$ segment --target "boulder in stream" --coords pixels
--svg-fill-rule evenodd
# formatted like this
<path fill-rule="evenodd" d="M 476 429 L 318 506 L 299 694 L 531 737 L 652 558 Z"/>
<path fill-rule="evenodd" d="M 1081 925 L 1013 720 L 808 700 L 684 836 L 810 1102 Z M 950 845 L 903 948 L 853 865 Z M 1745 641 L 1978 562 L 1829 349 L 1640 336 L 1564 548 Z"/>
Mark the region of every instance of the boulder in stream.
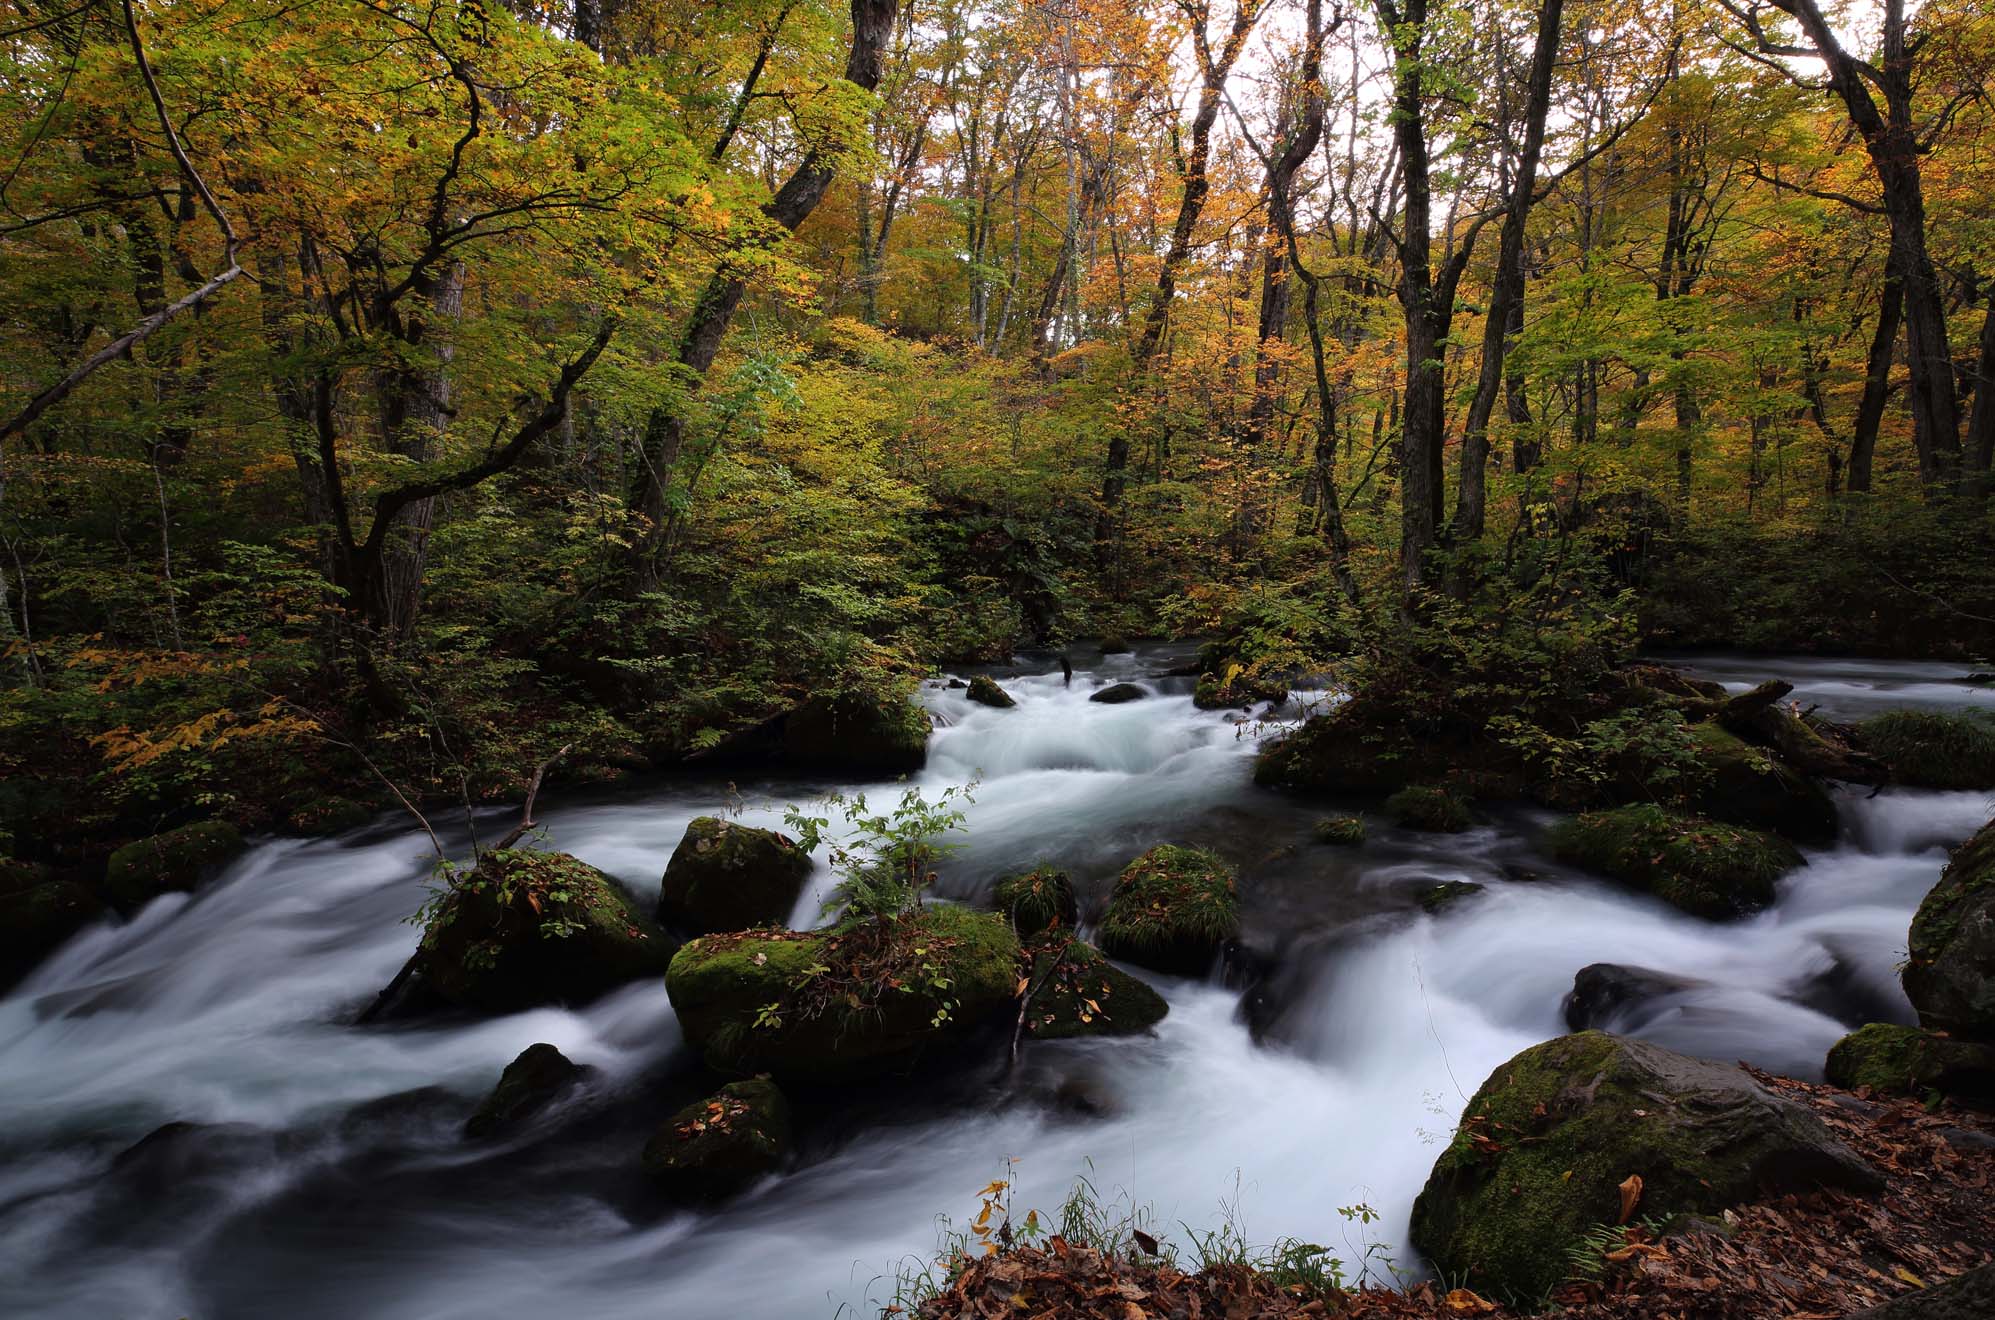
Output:
<path fill-rule="evenodd" d="M 1702 986 L 1702 982 L 1646 968 L 1605 963 L 1588 964 L 1575 975 L 1573 988 L 1563 1002 L 1563 1017 L 1570 1031 L 1623 1027 L 1630 1011 Z"/>
<path fill-rule="evenodd" d="M 225 822 L 212 820 L 190 824 L 125 845 L 112 853 L 106 866 L 105 890 L 114 903 L 125 909 L 136 908 L 166 892 L 191 892 L 201 881 L 243 850 L 244 842 L 235 828 Z"/>
<path fill-rule="evenodd" d="M 783 723 L 782 746 L 785 759 L 791 764 L 819 769 L 854 773 L 897 775 L 911 773 L 925 765 L 931 720 L 921 705 L 902 697 L 839 693 L 813 696 L 789 713 Z"/>
<path fill-rule="evenodd" d="M 1430 887 L 1420 893 L 1417 900 L 1421 908 L 1429 914 L 1438 914 L 1485 890 L 1485 886 L 1474 881 L 1447 881 Z"/>
<path fill-rule="evenodd" d="M 463 1125 L 466 1136 L 478 1139 L 499 1135 L 523 1122 L 578 1086 L 593 1070 L 574 1063 L 552 1045 L 544 1042 L 531 1045 L 505 1067 L 497 1084 Z"/>
<path fill-rule="evenodd" d="M 1995 723 L 1977 715 L 1901 709 L 1876 716 L 1857 726 L 1856 735 L 1864 749 L 1882 761 L 1893 782 L 1924 788 L 1947 790 L 1995 789 Z"/>
<path fill-rule="evenodd" d="M 700 816 L 691 821 L 664 872 L 656 915 L 659 926 L 691 936 L 787 923 L 814 867 L 810 856 L 786 835 L 713 816 Z"/>
<path fill-rule="evenodd" d="M 778 1087 L 765 1076 L 730 1083 L 711 1096 L 685 1106 L 664 1123 L 645 1145 L 641 1158 L 644 1170 L 669 1196 L 686 1201 L 715 1201 L 736 1194 L 779 1167 L 791 1145 L 791 1120 L 788 1102 Z"/>
<path fill-rule="evenodd" d="M 1413 1206 L 1410 1241 L 1443 1273 L 1484 1294 L 1529 1306 L 1569 1275 L 1568 1251 L 1592 1229 L 1638 1216 L 1715 1215 L 1747 1199 L 1832 1187 L 1868 1193 L 1883 1187 L 1878 1173 L 1839 1143 L 1811 1111 L 1758 1085 L 1742 1069 L 1680 1055 L 1642 1041 L 1585 1031 L 1533 1046 L 1499 1067 L 1468 1103 L 1460 1126 Z"/>
<path fill-rule="evenodd" d="M 1318 843 L 1334 846 L 1357 846 L 1363 844 L 1366 838 L 1365 820 L 1356 816 L 1319 818 L 1312 826 L 1312 835 Z"/>
<path fill-rule="evenodd" d="M 429 905 L 423 935 L 410 969 L 427 991 L 454 1005 L 486 1012 L 508 1012 L 544 1004 L 584 1003 L 628 982 L 664 972 L 670 953 L 664 937 L 610 876 L 568 854 L 515 849 L 487 852 L 474 868 L 455 874 Z"/>
<path fill-rule="evenodd" d="M 1865 1088 L 1881 1094 L 1904 1095 L 1922 1099 L 1932 1092 L 1979 1106 L 1995 1105 L 1995 1044 L 1960 1039 L 1923 1028 L 1873 1022 L 1842 1038 L 1829 1050 L 1824 1073 L 1831 1084 L 1848 1089 Z"/>
<path fill-rule="evenodd" d="M 992 901 L 997 910 L 1005 914 L 1021 937 L 1028 937 L 1056 926 L 1074 927 L 1078 921 L 1078 903 L 1073 885 L 1065 872 L 1046 865 L 1041 865 L 1030 871 L 1001 877 L 993 885 Z"/>
<path fill-rule="evenodd" d="M 1138 1034 L 1150 1030 L 1168 1014 L 1168 1002 L 1149 984 L 1115 966 L 1097 948 L 1056 932 L 1027 950 L 1029 960 L 1024 974 L 1029 986 L 1023 1021 L 1024 1033 L 1038 1040 Z"/>
<path fill-rule="evenodd" d="M 1154 970 L 1186 976 L 1204 976 L 1225 946 L 1239 934 L 1237 887 L 1232 868 L 1208 851 L 1175 845 L 1161 845 L 1128 863 L 1118 879 L 1097 935 L 1104 953 Z"/>
<path fill-rule="evenodd" d="M 71 937 L 104 913 L 104 906 L 90 890 L 79 882 L 57 877 L 37 864 L 0 858 L 0 992 L 12 986 Z"/>
<path fill-rule="evenodd" d="M 1145 699 L 1149 694 L 1145 689 L 1135 683 L 1121 682 L 1090 694 L 1089 701 L 1105 704 L 1121 704 Z"/>
<path fill-rule="evenodd" d="M 995 680 L 985 675 L 977 675 L 970 680 L 966 693 L 967 700 L 998 709 L 1007 709 L 1015 707 L 1017 703 Z"/>
<path fill-rule="evenodd" d="M 1903 972 L 1902 982 L 1923 1026 L 1975 1038 L 1995 1040 L 1995 820 L 1954 851 L 1938 883 L 1922 901 L 1909 930 L 1909 956 Z"/>
<path fill-rule="evenodd" d="M 887 921 L 853 920 L 829 929 L 805 932 L 768 930 L 707 935 L 684 945 L 671 960 L 665 985 L 686 1037 L 722 1072 L 769 1073 L 783 1083 L 841 1082 L 909 1068 L 926 1056 L 962 1042 L 1015 1010 L 1020 944 L 1004 917 L 939 902 Z"/>
<path fill-rule="evenodd" d="M 1428 832 L 1458 833 L 1470 829 L 1474 821 L 1466 804 L 1456 795 L 1444 788 L 1427 786 L 1410 786 L 1392 794 L 1384 804 L 1385 810 L 1399 824 L 1407 828 Z"/>
<path fill-rule="evenodd" d="M 1676 815 L 1652 804 L 1638 804 L 1580 815 L 1555 824 L 1546 834 L 1546 845 L 1557 859 L 1610 877 L 1655 896 L 1690 914 L 1716 920 L 1749 914 L 1772 904 L 1777 879 L 1805 863 L 1799 852 L 1784 839 L 1768 833 L 1691 816 Z"/>

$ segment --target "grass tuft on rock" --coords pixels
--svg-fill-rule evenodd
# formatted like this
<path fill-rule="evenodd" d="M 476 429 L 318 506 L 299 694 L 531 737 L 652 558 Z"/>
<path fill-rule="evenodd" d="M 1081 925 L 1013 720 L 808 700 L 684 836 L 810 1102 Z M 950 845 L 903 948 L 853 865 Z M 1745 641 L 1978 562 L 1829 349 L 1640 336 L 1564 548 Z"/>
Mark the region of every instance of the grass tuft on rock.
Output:
<path fill-rule="evenodd" d="M 1323 818 L 1316 821 L 1311 829 L 1317 842 L 1332 846 L 1355 846 L 1363 844 L 1366 837 L 1366 828 L 1362 817 L 1349 816 Z"/>
<path fill-rule="evenodd" d="M 1954 714 L 1917 710 L 1898 710 L 1879 715 L 1859 725 L 1858 738 L 1865 750 L 1883 760 L 1894 781 L 1916 787 L 1936 789 L 1981 789 L 1995 787 L 1995 723 L 1974 714 Z"/>
<path fill-rule="evenodd" d="M 1547 847 L 1558 860 L 1605 875 L 1653 895 L 1692 915 L 1718 920 L 1750 914 L 1772 904 L 1777 879 L 1805 863 L 1798 850 L 1777 835 L 1669 812 L 1651 803 L 1583 814 L 1557 823 L 1546 834 Z"/>
<path fill-rule="evenodd" d="M 1473 819 L 1466 804 L 1457 796 L 1443 788 L 1415 786 L 1402 789 L 1388 797 L 1384 805 L 1388 813 L 1402 826 L 1427 832 L 1458 833 L 1472 828 Z"/>
<path fill-rule="evenodd" d="M 1103 950 L 1154 969 L 1188 975 L 1203 975 L 1223 945 L 1239 933 L 1237 888 L 1233 871 L 1223 860 L 1201 849 L 1162 844 L 1130 862 L 1119 877 L 1099 933 Z"/>

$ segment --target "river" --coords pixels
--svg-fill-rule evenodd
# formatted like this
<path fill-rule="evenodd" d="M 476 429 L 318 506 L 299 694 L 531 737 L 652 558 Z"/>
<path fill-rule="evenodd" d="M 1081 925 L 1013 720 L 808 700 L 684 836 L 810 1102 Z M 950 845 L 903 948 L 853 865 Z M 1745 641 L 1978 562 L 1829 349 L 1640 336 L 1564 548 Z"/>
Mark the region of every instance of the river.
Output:
<path fill-rule="evenodd" d="M 1911 1020 L 1896 978 L 1911 915 L 1953 846 L 1990 816 L 1989 794 L 1843 790 L 1844 838 L 1782 884 L 1778 904 L 1750 920 L 1714 925 L 1554 865 L 1532 847 L 1548 812 L 1503 807 L 1465 835 L 1417 835 L 1381 824 L 1359 850 L 1315 846 L 1309 825 L 1329 809 L 1256 790 L 1248 779 L 1257 742 L 1281 726 L 1193 708 L 1189 680 L 1154 677 L 1184 653 L 1157 647 L 1076 673 L 1002 671 L 1019 707 L 992 711 L 937 685 L 922 693 L 938 720 L 921 788 L 976 783 L 965 832 L 938 885 L 943 897 L 975 900 L 998 873 L 1046 859 L 1098 897 L 1129 856 L 1167 839 L 1213 846 L 1241 868 L 1245 941 L 1272 971 L 1253 991 L 1152 976 L 1172 1010 L 1152 1037 L 1031 1044 L 1019 1073 L 886 1086 L 811 1120 L 795 1169 L 712 1213 L 669 1209 L 649 1196 L 635 1167 L 642 1140 L 698 1085 L 661 983 L 636 983 L 588 1007 L 385 1029 L 346 1025 L 409 955 L 427 876 L 427 841 L 396 818 L 333 840 L 262 839 L 199 895 L 160 898 L 129 922 L 88 929 L 0 1001 L 0 1315 L 88 1320 L 449 1320 L 500 1317 L 820 1317 L 869 1315 L 936 1246 L 939 1215 L 969 1216 L 979 1187 L 1013 1168 L 1016 1209 L 1054 1210 L 1078 1174 L 1177 1242 L 1228 1217 L 1256 1242 L 1289 1235 L 1419 1268 L 1403 1237 L 1411 1203 L 1468 1097 L 1492 1068 L 1522 1047 L 1564 1031 L 1561 1003 L 1579 967 L 1605 961 L 1660 970 L 1687 984 L 1614 1023 L 1674 1048 L 1811 1077 L 1835 1038 L 1862 1020 Z M 736 806 L 747 823 L 780 827 L 783 806 L 834 788 L 892 793 L 886 785 L 671 779 L 546 810 L 547 843 L 608 870 L 648 903 L 689 819 Z M 1962 666 L 1717 655 L 1672 658 L 1736 688 L 1777 675 L 1830 715 L 1854 717 L 1901 705 L 1995 708 L 1995 691 L 1964 685 Z M 503 1144 L 467 1143 L 461 1122 L 514 1054 L 541 1040 L 599 1071 L 581 1096 Z M 1458 878 L 1487 888 L 1435 916 L 1418 909 L 1417 894 Z M 1151 688 L 1146 701 L 1092 704 L 1087 692 L 1124 678 Z M 164 1123 L 202 1124 L 120 1155 Z M 1335 1213 L 1361 1202 L 1380 1214 L 1366 1229 Z M 807 894 L 795 919 L 808 924 L 822 895 Z"/>

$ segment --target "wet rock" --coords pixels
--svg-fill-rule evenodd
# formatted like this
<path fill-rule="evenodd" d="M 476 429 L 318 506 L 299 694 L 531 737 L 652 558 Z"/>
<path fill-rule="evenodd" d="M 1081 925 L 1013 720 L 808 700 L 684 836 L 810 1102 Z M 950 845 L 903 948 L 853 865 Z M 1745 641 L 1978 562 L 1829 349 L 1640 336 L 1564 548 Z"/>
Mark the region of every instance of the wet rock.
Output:
<path fill-rule="evenodd" d="M 88 888 L 72 880 L 57 878 L 39 865 L 0 858 L 0 992 L 14 985 L 78 932 L 105 913 L 104 905 Z"/>
<path fill-rule="evenodd" d="M 630 981 L 663 973 L 670 957 L 666 940 L 610 876 L 567 854 L 521 850 L 488 852 L 474 869 L 456 875 L 430 911 L 412 968 L 426 990 L 455 1006 L 490 1012 L 509 1012 L 540 1004 L 582 1004 Z"/>
<path fill-rule="evenodd" d="M 660 927 L 690 935 L 786 924 L 813 870 L 812 858 L 785 835 L 711 816 L 702 816 L 691 821 L 664 871 L 656 917 Z"/>
<path fill-rule="evenodd" d="M 669 1195 L 688 1201 L 715 1201 L 736 1194 L 779 1167 L 791 1144 L 791 1116 L 786 1098 L 773 1082 L 764 1077 L 730 1083 L 714 1095 L 686 1106 L 660 1127 L 643 1149 L 641 1160 L 645 1172 Z"/>
<path fill-rule="evenodd" d="M 1312 833 L 1317 842 L 1333 846 L 1355 846 L 1363 844 L 1366 837 L 1365 823 L 1361 817 L 1345 816 L 1318 819 L 1312 826 Z"/>
<path fill-rule="evenodd" d="M 994 708 L 1007 709 L 1015 707 L 1017 702 L 994 680 L 985 675 L 977 675 L 969 682 L 966 694 L 968 700 Z"/>
<path fill-rule="evenodd" d="M 1575 1032 L 1626 1025 L 1629 1010 L 1703 986 L 1703 982 L 1645 968 L 1603 963 L 1586 966 L 1575 975 L 1573 987 L 1563 1002 L 1563 1017 L 1569 1029 Z"/>
<path fill-rule="evenodd" d="M 813 697 L 788 714 L 783 727 L 783 747 L 786 760 L 794 765 L 854 773 L 900 775 L 918 770 L 925 764 L 931 724 L 927 712 L 914 702 L 899 697 L 877 697 L 848 693 Z"/>
<path fill-rule="evenodd" d="M 1995 722 L 1973 715 L 1902 709 L 1876 716 L 1858 726 L 1856 733 L 1863 747 L 1882 760 L 1893 782 L 1924 788 L 1962 790 L 1995 788 Z"/>
<path fill-rule="evenodd" d="M 465 1135 L 478 1140 L 499 1135 L 535 1115 L 579 1085 L 593 1070 L 571 1061 L 551 1044 L 535 1043 L 518 1055 L 503 1071 L 498 1083 L 464 1124 Z"/>
<path fill-rule="evenodd" d="M 1001 877 L 993 887 L 992 901 L 997 910 L 1005 914 L 1021 937 L 1030 936 L 1057 925 L 1073 928 L 1078 922 L 1078 905 L 1073 885 L 1065 872 L 1045 865 L 1028 872 Z"/>
<path fill-rule="evenodd" d="M 1397 823 L 1408 828 L 1429 832 L 1458 833 L 1472 828 L 1473 820 L 1467 807 L 1458 797 L 1443 788 L 1415 786 L 1402 789 L 1387 798 L 1384 807 Z"/>
<path fill-rule="evenodd" d="M 1146 690 L 1136 684 L 1124 682 L 1097 691 L 1090 695 L 1089 701 L 1106 704 L 1120 704 L 1144 699 L 1149 695 Z"/>
<path fill-rule="evenodd" d="M 189 892 L 222 865 L 242 851 L 245 843 L 234 827 L 222 821 L 206 821 L 184 826 L 128 844 L 111 854 L 105 873 L 105 890 L 114 903 L 126 909 L 136 908 L 166 892 Z"/>
<path fill-rule="evenodd" d="M 1102 636 L 1099 646 L 1100 655 L 1106 656 L 1130 653 L 1133 649 L 1126 639 L 1119 634 L 1110 633 Z"/>
<path fill-rule="evenodd" d="M 1902 982 L 1923 1026 L 1976 1038 L 1995 1040 L 1995 820 L 1991 822 L 1953 853 L 1939 883 L 1926 895 L 1913 919 L 1909 935 L 1909 956 L 1903 972 Z"/>
<path fill-rule="evenodd" d="M 1851 1315 L 1848 1320 L 1986 1320 L 1995 1314 L 1995 1264 L 1989 1264 L 1896 1298 L 1881 1305 Z"/>
<path fill-rule="evenodd" d="M 358 1104 L 340 1116 L 333 1126 L 342 1139 L 356 1141 L 391 1133 L 415 1133 L 440 1137 L 449 1130 L 460 1126 L 461 1098 L 445 1087 L 432 1085 L 395 1092 Z"/>
<path fill-rule="evenodd" d="M 1015 1013 L 1019 941 L 1004 918 L 942 903 L 886 922 L 864 921 L 812 932 L 746 932 L 703 936 L 683 946 L 671 960 L 665 985 L 687 1039 L 719 1070 L 747 1074 L 768 1072 L 781 1082 L 835 1082 L 905 1070 Z"/>
<path fill-rule="evenodd" d="M 1754 1197 L 1807 1192 L 1824 1186 L 1871 1193 L 1884 1185 L 1875 1171 L 1836 1141 L 1810 1109 L 1761 1088 L 1739 1068 L 1689 1058 L 1641 1041 L 1585 1032 L 1530 1047 L 1497 1069 L 1467 1105 L 1462 1126 L 1436 1164 L 1413 1209 L 1410 1240 L 1444 1274 L 1487 1296 L 1529 1304 L 1541 1298 L 1569 1274 L 1568 1251 L 1594 1226 L 1623 1220 L 1621 1188 L 1631 1175 L 1641 1178 L 1638 1216 L 1711 1215 Z"/>
<path fill-rule="evenodd" d="M 1150 1030 L 1168 1014 L 1168 1003 L 1150 985 L 1114 966 L 1100 951 L 1082 941 L 1055 937 L 1033 948 L 1027 971 L 1030 999 L 1025 1009 L 1024 1031 L 1036 1040 L 1138 1034 Z"/>
<path fill-rule="evenodd" d="M 120 1193 L 147 1202 L 168 1198 L 179 1199 L 189 1192 L 211 1190 L 271 1161 L 278 1151 L 275 1135 L 253 1125 L 237 1123 L 210 1124 L 178 1121 L 164 1124 L 116 1156 L 111 1163 L 109 1181 Z"/>
<path fill-rule="evenodd" d="M 1995 1045 L 1965 1040 L 1921 1028 L 1873 1022 L 1842 1038 L 1829 1052 L 1825 1065 L 1826 1079 L 1836 1086 L 1920 1098 L 1936 1093 L 1982 1107 L 1995 1103 Z"/>
<path fill-rule="evenodd" d="M 1465 881 L 1451 881 L 1436 885 L 1423 891 L 1417 900 L 1422 909 L 1431 914 L 1437 914 L 1476 894 L 1483 892 L 1485 888 L 1482 884 Z"/>
<path fill-rule="evenodd" d="M 1237 887 L 1232 869 L 1218 857 L 1199 849 L 1163 844 L 1132 861 L 1119 876 L 1098 933 L 1101 948 L 1111 956 L 1166 973 L 1200 977 L 1208 971 L 1224 947 L 1237 938 L 1239 931 Z"/>
<path fill-rule="evenodd" d="M 1793 846 L 1775 835 L 1700 818 L 1673 814 L 1651 804 L 1635 805 L 1585 814 L 1554 824 L 1544 838 L 1549 851 L 1561 861 L 1593 871 L 1653 895 L 1690 914 L 1716 920 L 1751 914 L 1773 903 L 1776 880 L 1805 862 Z"/>

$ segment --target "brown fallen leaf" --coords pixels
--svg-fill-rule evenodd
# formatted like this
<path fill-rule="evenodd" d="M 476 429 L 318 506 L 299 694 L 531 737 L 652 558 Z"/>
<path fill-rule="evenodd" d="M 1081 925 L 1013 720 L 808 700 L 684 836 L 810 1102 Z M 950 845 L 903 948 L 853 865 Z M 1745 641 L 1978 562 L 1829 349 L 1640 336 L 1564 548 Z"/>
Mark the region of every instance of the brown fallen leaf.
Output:
<path fill-rule="evenodd" d="M 1449 1291 L 1443 1298 L 1443 1303 L 1451 1313 L 1462 1315 L 1478 1315 L 1494 1313 L 1498 1307 L 1467 1288 L 1456 1288 Z"/>
<path fill-rule="evenodd" d="M 1632 1216 L 1640 1200 L 1644 1186 L 1642 1178 L 1637 1174 L 1632 1174 L 1619 1185 L 1620 1199 L 1619 1217 L 1616 1222 L 1625 1224 Z"/>

